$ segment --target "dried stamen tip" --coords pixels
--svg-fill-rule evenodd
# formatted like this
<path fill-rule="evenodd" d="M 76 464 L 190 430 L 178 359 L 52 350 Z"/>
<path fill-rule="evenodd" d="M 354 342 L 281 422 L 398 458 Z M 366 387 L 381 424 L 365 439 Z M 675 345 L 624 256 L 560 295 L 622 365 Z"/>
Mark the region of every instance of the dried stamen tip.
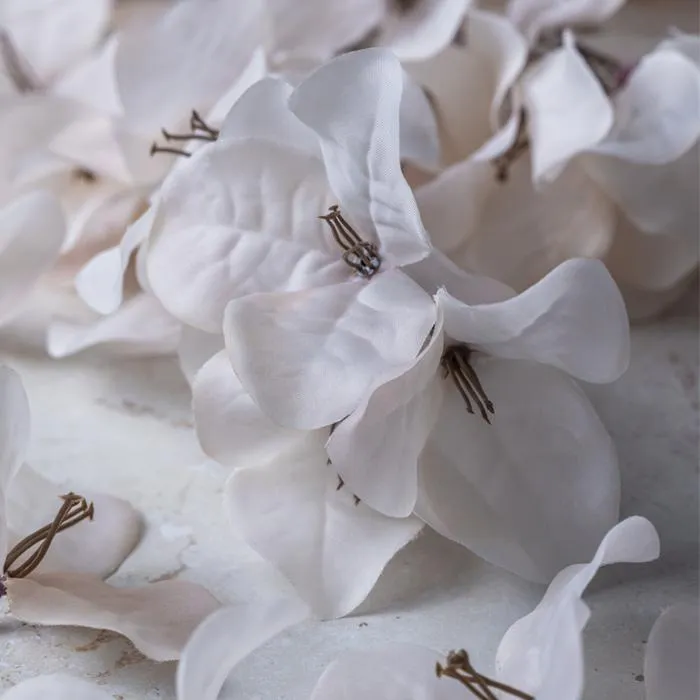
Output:
<path fill-rule="evenodd" d="M 161 128 L 161 133 L 165 142 L 180 141 L 188 141 L 195 140 L 213 142 L 217 140 L 220 132 L 207 124 L 198 113 L 196 110 L 193 110 L 190 119 L 190 133 L 175 134 L 170 132 L 164 128 Z M 188 157 L 192 154 L 184 150 L 171 147 L 163 147 L 154 142 L 151 147 L 150 154 L 152 156 L 158 153 L 168 153 L 180 156 Z"/>
<path fill-rule="evenodd" d="M 8 578 L 24 578 L 33 572 L 40 564 L 46 556 L 55 537 L 62 531 L 74 526 L 86 519 L 92 520 L 94 516 L 94 504 L 83 497 L 71 492 L 61 497 L 63 503 L 53 521 L 26 537 L 15 545 L 7 555 L 4 563 L 3 572 Z M 17 560 L 36 547 L 36 549 L 25 561 L 14 568 L 11 568 Z"/>
<path fill-rule="evenodd" d="M 469 362 L 472 351 L 465 344 L 448 347 L 443 355 L 441 362 L 445 377 L 451 376 L 456 387 L 465 403 L 468 412 L 474 414 L 473 404 L 475 404 L 483 420 L 489 424 L 491 423 L 489 415 L 495 415 L 495 408 L 485 391 L 476 372 Z"/>
<path fill-rule="evenodd" d="M 521 700 L 535 700 L 534 696 L 481 674 L 475 670 L 470 661 L 468 653 L 464 650 L 450 652 L 447 656 L 445 667 L 440 662 L 436 663 L 436 674 L 438 678 L 448 677 L 457 681 L 470 691 L 472 695 L 480 700 L 499 700 L 499 696 L 495 695 L 494 690 L 504 693 Z"/>
<path fill-rule="evenodd" d="M 331 230 L 335 241 L 344 252 L 342 257 L 345 262 L 362 277 L 368 279 L 372 277 L 381 267 L 381 259 L 379 255 L 378 248 L 374 243 L 363 241 L 357 233 L 344 218 L 341 213 L 338 205 L 334 205 L 329 208 L 329 213 L 318 217 L 327 222 Z"/>

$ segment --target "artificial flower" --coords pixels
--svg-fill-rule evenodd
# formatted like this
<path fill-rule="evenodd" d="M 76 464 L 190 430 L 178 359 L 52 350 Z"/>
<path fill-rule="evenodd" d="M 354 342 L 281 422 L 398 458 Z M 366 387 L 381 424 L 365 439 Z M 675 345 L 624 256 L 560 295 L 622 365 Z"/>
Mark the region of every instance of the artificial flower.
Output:
<path fill-rule="evenodd" d="M 23 464 L 28 445 L 30 416 L 28 400 L 18 374 L 6 367 L 0 367 L 0 554 L 4 562 L 0 586 L 0 596 L 6 597 L 10 616 L 30 624 L 81 626 L 115 631 L 129 638 L 142 653 L 156 660 L 175 660 L 193 629 L 220 604 L 202 587 L 186 581 L 171 580 L 136 588 L 117 588 L 105 583 L 137 545 L 142 529 L 140 517 L 130 504 L 120 499 L 101 494 L 78 495 L 71 493 L 61 496 L 57 487 Z"/>
<path fill-rule="evenodd" d="M 687 50 L 690 38 L 667 41 L 632 65 L 598 52 L 566 31 L 554 43 L 547 32 L 532 45 L 511 20 L 475 10 L 469 14 L 465 47 L 451 47 L 433 60 L 408 68 L 431 90 L 443 130 L 444 155 L 447 168 L 416 193 L 422 216 L 434 242 L 460 266 L 477 270 L 523 290 L 567 258 L 584 256 L 603 259 L 626 290 L 669 296 L 697 268 L 697 146 L 700 133 L 700 71 Z M 515 13 L 516 6 L 563 11 L 555 16 L 572 24 L 592 18 L 612 4 L 589 0 L 579 3 L 513 3 L 511 9 L 524 30 L 531 26 L 528 13 Z M 546 20 L 535 12 L 532 26 L 549 29 L 555 15 Z"/>
<path fill-rule="evenodd" d="M 148 246 L 147 277 L 154 294 L 169 312 L 186 324 L 214 335 L 223 331 L 230 360 L 239 378 L 264 412 L 280 424 L 309 429 L 330 425 L 350 414 L 374 379 L 416 356 L 436 317 L 432 299 L 398 268 L 422 260 L 431 250 L 413 195 L 400 170 L 403 152 L 422 159 L 434 155 L 434 131 L 427 104 L 391 53 L 377 48 L 347 54 L 319 69 L 295 89 L 280 81 L 266 80 L 252 87 L 236 104 L 224 122 L 218 142 L 206 146 L 175 170 L 161 189 Z M 410 117 L 401 121 L 406 106 L 413 108 Z"/>

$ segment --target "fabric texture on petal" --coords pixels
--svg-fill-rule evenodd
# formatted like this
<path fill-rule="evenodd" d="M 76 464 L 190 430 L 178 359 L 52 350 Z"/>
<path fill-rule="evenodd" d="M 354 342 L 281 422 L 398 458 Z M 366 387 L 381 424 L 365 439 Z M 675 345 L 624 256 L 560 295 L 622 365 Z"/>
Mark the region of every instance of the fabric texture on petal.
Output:
<path fill-rule="evenodd" d="M 416 518 L 395 519 L 382 516 L 361 503 L 356 504 L 348 488 L 341 488 L 333 468 L 328 465 L 322 437 L 315 433 L 293 450 L 281 453 L 268 463 L 237 470 L 230 477 L 226 490 L 227 505 L 230 519 L 236 530 L 250 546 L 286 576 L 299 594 L 320 617 L 329 618 L 342 616 L 352 611 L 366 598 L 388 561 L 421 531 L 422 523 Z"/>
<path fill-rule="evenodd" d="M 227 307 L 224 328 L 226 347 L 233 367 L 241 382 L 263 412 L 280 425 L 304 429 L 312 429 L 330 425 L 344 418 L 356 408 L 371 385 L 386 373 L 411 361 L 417 356 L 435 321 L 435 308 L 432 298 L 399 270 L 380 273 L 368 282 L 358 278 L 341 284 L 292 293 L 254 295 L 233 301 Z"/>
<path fill-rule="evenodd" d="M 416 514 L 443 535 L 458 542 L 490 562 L 530 580 L 547 582 L 565 565 L 591 556 L 604 533 L 618 520 L 620 488 L 618 468 L 614 445 L 591 404 L 577 384 L 558 370 L 530 362 L 481 357 L 476 353 L 469 361 L 495 409 L 490 426 L 477 414 L 470 414 L 451 377 L 447 377 L 442 411 L 421 459 Z"/>
<path fill-rule="evenodd" d="M 75 626 L 111 630 L 128 638 L 144 654 L 157 662 L 177 659 L 191 634 L 202 621 L 219 607 L 219 602 L 200 585 L 185 581 L 173 580 L 159 582 L 136 588 L 116 588 L 105 583 L 100 578 L 81 574 L 36 574 L 29 578 L 8 580 L 7 584 L 11 615 L 29 624 Z"/>

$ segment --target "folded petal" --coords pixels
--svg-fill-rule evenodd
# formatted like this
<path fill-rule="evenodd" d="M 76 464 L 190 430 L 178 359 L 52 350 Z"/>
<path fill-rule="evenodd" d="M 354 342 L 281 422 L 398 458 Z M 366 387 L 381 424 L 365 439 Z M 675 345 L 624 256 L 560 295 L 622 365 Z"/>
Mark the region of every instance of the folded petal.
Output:
<path fill-rule="evenodd" d="M 420 462 L 417 515 L 442 534 L 464 545 L 486 560 L 530 580 L 547 581 L 565 565 L 590 557 L 604 533 L 617 521 L 619 504 L 619 474 L 614 446 L 588 399 L 576 384 L 560 371 L 534 363 L 472 356 L 470 362 L 495 410 L 490 424 L 468 412 L 465 403 L 448 375 L 442 411 Z"/>
<path fill-rule="evenodd" d="M 85 573 L 105 579 L 114 573 L 135 548 L 141 539 L 143 525 L 141 516 L 129 502 L 112 496 L 81 489 L 79 494 L 94 504 L 94 516 L 63 531 L 53 540 L 47 554 L 35 571 L 39 573 Z M 70 490 L 50 482 L 25 464 L 14 479 L 8 496 L 7 511 L 8 523 L 17 540 L 27 536 L 53 521 L 62 503 L 60 496 Z"/>
<path fill-rule="evenodd" d="M 442 384 L 438 376 L 444 342 L 442 316 L 439 315 L 427 346 L 415 360 L 377 381 L 365 398 L 350 416 L 335 426 L 326 445 L 326 450 L 334 468 L 350 490 L 372 509 L 391 517 L 407 517 L 412 513 L 417 499 L 418 460 L 438 416 L 442 401 Z"/>
<path fill-rule="evenodd" d="M 292 111 L 317 134 L 320 140 L 328 181 L 340 204 L 359 229 L 361 237 L 379 240 L 382 256 L 390 266 L 398 266 L 415 262 L 428 254 L 430 246 L 412 192 L 401 171 L 400 115 L 406 77 L 400 63 L 392 53 L 383 49 L 368 49 L 343 55 L 320 68 L 295 89 L 289 101 Z"/>
<path fill-rule="evenodd" d="M 563 47 L 548 54 L 525 73 L 520 85 L 526 113 L 532 159 L 532 177 L 535 182 L 545 179 L 552 179 L 572 157 L 598 144 L 609 133 L 614 121 L 613 107 L 601 84 L 577 49 L 572 34 L 565 33 Z"/>
<path fill-rule="evenodd" d="M 97 577 L 72 573 L 56 574 L 38 574 L 22 579 L 9 579 L 7 583 L 10 611 L 13 616 L 26 623 L 53 626 L 75 626 L 114 631 L 128 638 L 140 652 L 157 662 L 177 659 L 191 634 L 202 621 L 219 607 L 218 601 L 200 585 L 186 581 L 172 580 L 150 584 L 139 588 L 123 589 L 110 586 Z"/>
<path fill-rule="evenodd" d="M 629 323 L 623 299 L 609 272 L 600 261 L 576 259 L 561 264 L 538 283 L 519 295 L 498 303 L 471 305 L 463 303 L 443 290 L 439 291 L 436 298 L 445 316 L 445 331 L 448 336 L 492 355 L 505 358 L 534 360 L 561 369 L 578 378 L 589 382 L 606 383 L 616 380 L 628 367 L 630 350 Z"/>
<path fill-rule="evenodd" d="M 194 384 L 195 377 L 201 368 L 215 355 L 225 347 L 222 334 L 210 334 L 184 325 L 181 330 L 180 341 L 177 349 L 178 361 L 181 369 L 190 386 Z"/>
<path fill-rule="evenodd" d="M 39 676 L 22 682 L 14 686 L 3 694 L 3 700 L 112 700 L 113 695 L 106 692 L 90 682 L 77 678 L 61 674 Z"/>
<path fill-rule="evenodd" d="M 649 636 L 647 644 L 644 665 L 644 672 L 646 695 L 646 700 L 664 700 L 669 697 L 678 700 L 694 700 L 700 696 L 700 678 L 697 672 L 697 661 L 700 654 L 700 613 L 697 605 L 677 604 L 663 612 L 656 621 Z"/>
<path fill-rule="evenodd" d="M 154 291 L 168 311 L 187 324 L 208 332 L 220 332 L 224 309 L 230 300 L 258 292 L 295 290 L 347 280 L 351 273 L 325 222 L 319 219 L 334 202 L 329 192 L 322 164 L 314 155 L 266 141 L 250 140 L 228 140 L 204 149 L 181 165 L 162 187 L 158 218 L 149 244 L 148 277 Z"/>
<path fill-rule="evenodd" d="M 435 321 L 435 308 L 432 298 L 400 271 L 391 270 L 376 275 L 370 282 L 357 279 L 341 284 L 292 293 L 254 295 L 231 302 L 227 308 L 224 324 L 224 338 L 231 363 L 242 384 L 265 414 L 278 424 L 303 429 L 312 429 L 330 425 L 343 419 L 356 408 L 373 383 L 388 372 L 408 363 L 417 356 Z"/>
<path fill-rule="evenodd" d="M 176 128 L 195 110 L 205 113 L 244 71 L 254 50 L 263 40 L 262 8 L 260 2 L 233 3 L 223 0 L 210 0 L 205 3 L 187 3 L 174 5 L 153 24 L 130 28 L 121 38 L 116 55 L 117 82 L 126 117 L 135 128 L 144 133 L 157 133 L 160 128 Z"/>
<path fill-rule="evenodd" d="M 59 202 L 48 192 L 39 190 L 23 196 L 0 210 L 0 322 L 9 320 L 22 310 L 22 302 L 42 274 L 54 264 L 59 254 L 66 232 L 62 211 Z"/>
<path fill-rule="evenodd" d="M 78 324 L 66 321 L 56 320 L 49 326 L 46 342 L 49 355 L 55 358 L 65 357 L 98 345 L 106 345 L 113 351 L 126 354 L 147 355 L 167 354 L 175 351 L 178 345 L 180 336 L 180 323 L 167 313 L 157 299 L 145 294 L 138 294 L 120 307 L 114 314 L 97 319 L 91 324 Z"/>
<path fill-rule="evenodd" d="M 555 29 L 567 26 L 597 24 L 604 22 L 617 12 L 627 0 L 510 0 L 507 11 L 508 18 L 521 29 L 532 43 L 542 32 L 550 29 Z"/>
<path fill-rule="evenodd" d="M 227 507 L 232 524 L 246 542 L 290 580 L 297 592 L 319 616 L 328 618 L 345 615 L 358 606 L 369 593 L 388 561 L 420 532 L 423 524 L 415 518 L 395 519 L 380 515 L 362 503 L 356 504 L 348 488 L 338 488 L 338 479 L 332 467 L 328 465 L 322 435 L 314 434 L 291 451 L 280 453 L 270 462 L 235 471 L 230 478 L 226 490 Z"/>
<path fill-rule="evenodd" d="M 177 673 L 177 700 L 216 700 L 228 676 L 236 665 L 257 649 L 289 627 L 302 621 L 309 616 L 309 608 L 299 600 L 290 598 L 280 598 L 256 603 L 250 603 L 224 607 L 214 612 L 194 631 L 183 651 Z"/>
<path fill-rule="evenodd" d="M 579 601 L 585 589 L 602 566 L 617 563 L 640 563 L 655 560 L 659 555 L 659 537 L 653 525 L 643 517 L 633 516 L 613 527 L 604 537 L 590 563 L 572 565 L 561 571 L 551 583 L 542 600 L 533 612 L 513 624 L 504 635 L 496 655 L 496 665 L 500 678 L 534 693 L 539 700 L 541 687 L 548 685 L 548 674 L 557 672 L 556 665 L 564 654 L 552 646 L 553 641 L 573 648 L 581 645 L 580 637 L 588 619 L 588 608 Z M 578 700 L 580 695 L 546 695 L 547 700 L 560 698 Z M 576 669 L 574 678 L 580 682 L 580 669 Z M 565 624 L 561 617 L 569 616 L 570 624 Z M 571 614 L 576 616 L 576 623 L 571 625 Z M 582 665 L 578 659 L 577 667 Z"/>
<path fill-rule="evenodd" d="M 328 666 L 320 678 L 311 696 L 311 700 L 355 700 L 359 698 L 370 698 L 374 700 L 465 700 L 464 686 L 447 677 L 439 678 L 435 672 L 435 663 L 441 660 L 441 654 L 430 649 L 408 644 L 393 644 L 387 647 L 371 651 L 353 651 L 345 653 Z"/>
<path fill-rule="evenodd" d="M 307 432 L 283 428 L 277 425 L 264 415 L 244 389 L 233 370 L 225 352 L 219 352 L 209 359 L 197 374 L 193 384 L 193 408 L 198 438 L 205 453 L 220 463 L 235 469 L 249 464 L 269 461 L 274 455 L 284 453 L 305 438 Z"/>
<path fill-rule="evenodd" d="M 672 50 L 657 50 L 642 59 L 630 76 L 624 87 L 614 97 L 615 121 L 612 129 L 606 138 L 593 149 L 595 153 L 606 154 L 634 164 L 654 164 L 661 165 L 678 159 L 695 144 L 700 136 L 700 69 L 680 53 Z"/>

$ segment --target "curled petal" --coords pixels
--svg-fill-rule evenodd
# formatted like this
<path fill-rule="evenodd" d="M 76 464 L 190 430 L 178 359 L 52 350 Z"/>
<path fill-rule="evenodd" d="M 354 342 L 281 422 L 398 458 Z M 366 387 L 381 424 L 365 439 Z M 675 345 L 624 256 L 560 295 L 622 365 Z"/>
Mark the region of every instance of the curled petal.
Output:
<path fill-rule="evenodd" d="M 574 382 L 558 370 L 529 362 L 473 356 L 469 361 L 495 411 L 488 425 L 478 413 L 469 413 L 451 375 L 447 377 L 442 411 L 421 459 L 416 514 L 442 534 L 458 542 L 490 562 L 531 580 L 548 581 L 565 565 L 590 557 L 604 533 L 617 521 L 619 504 L 619 475 L 614 445 L 588 399 Z"/>
<path fill-rule="evenodd" d="M 413 360 L 418 354 L 435 321 L 435 307 L 431 297 L 400 271 L 379 272 L 369 283 L 359 279 L 336 285 L 292 293 L 254 295 L 231 302 L 227 308 L 224 329 L 227 350 L 233 367 L 241 382 L 264 413 L 280 425 L 303 429 L 319 428 L 340 421 L 355 409 L 372 384 L 387 373 Z"/>
<path fill-rule="evenodd" d="M 614 382 L 626 369 L 629 362 L 629 322 L 621 294 L 604 265 L 599 261 L 576 259 L 561 264 L 538 283 L 521 294 L 499 303 L 470 305 L 461 302 L 443 290 L 438 292 L 437 300 L 445 315 L 445 332 L 452 338 L 493 355 L 505 358 L 533 360 L 559 368 L 582 380 L 599 383 Z"/>
<path fill-rule="evenodd" d="M 114 631 L 128 638 L 143 654 L 156 661 L 165 661 L 177 659 L 191 634 L 202 621 L 219 607 L 219 603 L 202 586 L 186 581 L 171 580 L 150 584 L 139 588 L 121 589 L 106 584 L 100 578 L 82 574 L 36 574 L 24 579 L 8 579 L 7 584 L 11 613 L 17 618 L 29 624 L 75 626 Z"/>
<path fill-rule="evenodd" d="M 356 503 L 349 489 L 340 487 L 334 469 L 327 464 L 322 435 L 312 434 L 308 439 L 290 451 L 279 454 L 267 464 L 260 464 L 235 471 L 229 479 L 226 494 L 229 517 L 236 530 L 250 546 L 288 578 L 298 593 L 318 615 L 326 618 L 344 616 L 355 608 L 366 598 L 388 561 L 421 531 L 422 523 L 413 517 L 402 519 L 386 518 L 362 503 Z"/>

